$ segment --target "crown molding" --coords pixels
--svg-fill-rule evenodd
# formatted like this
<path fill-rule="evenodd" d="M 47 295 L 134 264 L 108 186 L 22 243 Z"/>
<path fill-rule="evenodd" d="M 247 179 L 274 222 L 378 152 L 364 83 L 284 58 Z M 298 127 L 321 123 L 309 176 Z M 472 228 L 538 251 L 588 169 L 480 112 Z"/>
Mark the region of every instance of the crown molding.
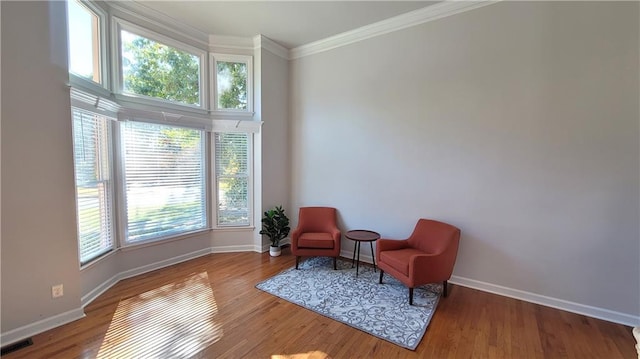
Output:
<path fill-rule="evenodd" d="M 139 19 L 149 23 L 156 27 L 162 29 L 165 35 L 176 34 L 181 36 L 202 48 L 208 47 L 208 39 L 209 35 L 193 27 L 178 21 L 167 15 L 135 1 L 108 1 L 109 11 L 114 16 L 113 11 L 119 12 L 125 14 L 134 19 Z"/>
<path fill-rule="evenodd" d="M 277 56 L 287 60 L 289 59 L 289 49 L 279 44 L 274 41 L 263 35 L 258 35 L 254 37 L 254 49 L 260 49 L 258 48 L 264 49 Z"/>
<path fill-rule="evenodd" d="M 445 1 L 384 20 L 333 36 L 291 49 L 289 53 L 289 59 L 295 59 L 326 51 L 374 37 L 432 21 L 442 18 L 500 2 L 501 0 L 455 1 Z"/>
<path fill-rule="evenodd" d="M 250 37 L 229 36 L 223 35 L 209 35 L 209 47 L 210 51 L 217 52 L 237 52 L 238 50 L 243 51 L 253 51 L 254 45 L 254 40 Z"/>

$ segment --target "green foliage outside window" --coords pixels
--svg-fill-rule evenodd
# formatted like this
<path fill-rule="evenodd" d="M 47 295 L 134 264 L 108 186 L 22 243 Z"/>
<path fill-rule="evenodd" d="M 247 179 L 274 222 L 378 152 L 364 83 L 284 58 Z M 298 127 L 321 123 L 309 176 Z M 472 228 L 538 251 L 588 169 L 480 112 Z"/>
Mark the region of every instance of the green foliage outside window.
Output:
<path fill-rule="evenodd" d="M 218 100 L 218 107 L 222 109 L 234 109 L 247 110 L 247 67 L 246 63 L 236 62 L 217 62 Z"/>
<path fill-rule="evenodd" d="M 122 31 L 123 39 L 123 66 L 124 90 L 136 94 L 192 105 L 200 105 L 200 62 L 198 56 L 190 54 L 145 38 Z"/>
<path fill-rule="evenodd" d="M 240 224 L 238 225 L 248 224 L 248 138 L 247 134 L 234 133 L 216 133 L 216 172 L 218 180 L 219 199 L 218 218 L 218 223 L 227 225 Z"/>

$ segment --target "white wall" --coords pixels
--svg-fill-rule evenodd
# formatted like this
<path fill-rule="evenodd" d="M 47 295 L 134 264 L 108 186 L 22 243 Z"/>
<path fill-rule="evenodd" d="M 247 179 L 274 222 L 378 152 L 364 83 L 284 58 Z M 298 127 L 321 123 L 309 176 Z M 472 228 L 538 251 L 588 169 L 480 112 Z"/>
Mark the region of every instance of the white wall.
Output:
<path fill-rule="evenodd" d="M 80 287 L 75 220 L 75 195 L 69 98 L 66 45 L 65 4 L 61 2 L 38 2 L 26 3 L 2 2 L 2 160 L 2 249 L 1 268 L 2 276 L 2 332 L 79 308 L 80 304 Z M 53 300 L 51 296 L 51 285 L 64 284 L 64 297 Z"/>
<path fill-rule="evenodd" d="M 464 235 L 455 275 L 637 316 L 639 293 L 638 43 L 638 4 L 567 3 L 502 3 L 294 61 L 288 77 L 287 61 L 264 50 L 259 51 L 264 80 L 260 94 L 263 117 L 261 200 L 263 209 L 283 203 L 294 223 L 300 205 L 323 204 L 337 206 L 343 228 L 372 228 L 391 238 L 407 236 L 418 217 L 433 217 L 461 226 Z M 46 325 L 81 314 L 81 299 L 101 291 L 117 273 L 127 274 L 204 251 L 253 248 L 252 232 L 219 232 L 117 253 L 80 272 L 77 257 L 71 130 L 67 82 L 64 8 L 61 2 L 1 2 L 2 67 L 1 208 L 2 334 L 24 328 L 53 317 Z M 51 285 L 64 283 L 65 297 L 51 300 Z M 293 121 L 287 130 L 286 117 Z"/>
<path fill-rule="evenodd" d="M 261 110 L 263 123 L 262 130 L 262 203 L 263 211 L 279 205 L 283 206 L 290 218 L 292 210 L 289 203 L 290 182 L 289 177 L 290 170 L 288 108 L 289 84 L 288 69 L 288 61 L 264 49 L 261 52 L 262 74 L 262 86 L 261 90 L 262 106 Z M 255 225 L 260 226 L 259 218 Z"/>
<path fill-rule="evenodd" d="M 2 190 L 1 315 L 1 340 L 4 344 L 83 316 L 82 306 L 120 279 L 211 252 L 253 250 L 253 230 L 245 231 L 206 232 L 183 239 L 121 250 L 106 257 L 81 270 L 78 261 L 73 163 L 72 128 L 68 83 L 65 2 L 1 2 L 2 12 L 2 134 L 1 142 Z M 55 300 L 51 298 L 51 285 L 64 284 L 64 296 Z"/>
<path fill-rule="evenodd" d="M 518 290 L 544 297 L 614 312 L 631 321 L 640 321 L 639 144 L 638 3 L 551 2 L 503 2 L 292 61 L 291 67 L 292 175 L 292 206 L 329 205 L 337 207 L 343 229 L 368 228 L 392 238 L 406 238 L 420 216 L 442 220 L 460 227 L 463 235 L 454 275 L 461 279 Z"/>

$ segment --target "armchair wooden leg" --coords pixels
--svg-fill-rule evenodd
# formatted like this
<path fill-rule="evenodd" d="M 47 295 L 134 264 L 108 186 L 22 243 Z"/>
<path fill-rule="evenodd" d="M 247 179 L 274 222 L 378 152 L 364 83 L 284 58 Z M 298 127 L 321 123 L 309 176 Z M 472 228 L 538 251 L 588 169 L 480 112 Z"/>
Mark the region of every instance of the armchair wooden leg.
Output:
<path fill-rule="evenodd" d="M 383 275 L 384 273 L 382 269 L 380 269 L 380 271 L 379 284 L 382 284 Z"/>
<path fill-rule="evenodd" d="M 444 280 L 446 281 L 443 281 L 443 296 L 446 297 L 447 297 L 448 294 L 447 289 L 448 285 L 448 281 Z"/>
<path fill-rule="evenodd" d="M 299 258 L 301 257 L 297 256 L 296 257 L 296 264 L 295 269 L 298 270 Z"/>
<path fill-rule="evenodd" d="M 334 270 L 337 270 L 337 257 L 334 257 L 333 260 Z"/>
<path fill-rule="evenodd" d="M 409 304 L 412 305 L 413 305 L 413 296 L 414 288 L 409 288 Z"/>

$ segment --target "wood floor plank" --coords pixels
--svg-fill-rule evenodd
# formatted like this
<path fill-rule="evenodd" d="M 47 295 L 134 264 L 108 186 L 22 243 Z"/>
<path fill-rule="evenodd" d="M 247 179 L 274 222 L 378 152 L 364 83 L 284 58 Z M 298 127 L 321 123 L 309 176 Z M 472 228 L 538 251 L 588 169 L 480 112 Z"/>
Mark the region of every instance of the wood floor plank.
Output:
<path fill-rule="evenodd" d="M 5 358 L 97 358 L 118 307 L 125 300 L 138 297 L 164 286 L 173 285 L 200 273 L 207 273 L 215 308 L 214 321 L 220 325 L 222 335 L 202 351 L 190 355 L 195 358 L 269 358 L 273 355 L 290 355 L 313 352 L 323 352 L 334 358 L 609 358 L 636 358 L 635 343 L 629 327 L 450 284 L 450 296 L 441 299 L 424 338 L 415 351 L 405 349 L 256 289 L 257 283 L 295 265 L 295 259 L 286 248 L 282 256 L 274 258 L 265 253 L 234 253 L 212 254 L 119 282 L 85 307 L 85 318 L 34 336 L 33 345 L 2 357 Z M 135 330 L 135 321 L 131 321 L 128 329 Z M 159 311 L 154 315 L 163 316 L 166 312 Z"/>

